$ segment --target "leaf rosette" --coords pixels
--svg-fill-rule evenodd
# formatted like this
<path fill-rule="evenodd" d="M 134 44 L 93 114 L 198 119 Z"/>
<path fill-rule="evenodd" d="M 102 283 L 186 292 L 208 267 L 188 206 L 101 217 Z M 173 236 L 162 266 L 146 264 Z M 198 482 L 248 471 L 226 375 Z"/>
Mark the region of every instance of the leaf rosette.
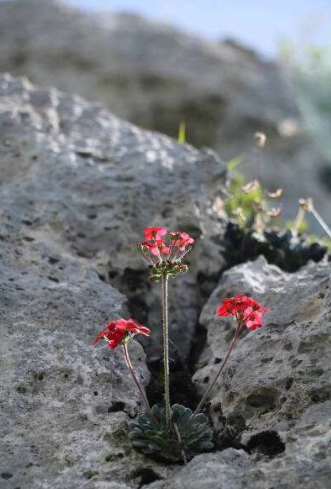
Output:
<path fill-rule="evenodd" d="M 185 462 L 202 452 L 210 451 L 213 447 L 211 440 L 212 436 L 212 431 L 208 424 L 208 419 L 202 412 L 192 417 L 192 410 L 176 403 L 172 408 L 171 428 L 167 430 L 165 410 L 157 405 L 153 406 L 152 411 L 154 416 L 154 420 L 147 414 L 141 415 L 130 423 L 130 428 L 129 437 L 134 447 L 146 454 L 155 456 L 166 461 L 177 462 Z"/>

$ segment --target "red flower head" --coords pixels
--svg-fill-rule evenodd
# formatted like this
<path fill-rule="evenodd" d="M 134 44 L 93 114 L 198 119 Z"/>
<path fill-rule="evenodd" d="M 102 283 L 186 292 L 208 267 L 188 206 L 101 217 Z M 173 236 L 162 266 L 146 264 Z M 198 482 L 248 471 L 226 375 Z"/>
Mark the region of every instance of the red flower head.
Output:
<path fill-rule="evenodd" d="M 159 240 L 167 233 L 167 229 L 163 227 L 153 227 L 145 229 L 144 234 L 146 242 L 147 241 Z"/>
<path fill-rule="evenodd" d="M 244 324 L 246 325 L 248 329 L 252 330 L 252 331 L 263 326 L 262 321 L 262 313 L 252 308 L 249 308 L 245 310 L 245 315 L 243 319 Z"/>
<path fill-rule="evenodd" d="M 188 233 L 184 232 L 171 232 L 170 234 L 173 246 L 177 248 L 181 251 L 185 251 L 186 247 L 194 244 L 194 240 Z"/>
<path fill-rule="evenodd" d="M 171 251 L 171 249 L 167 246 L 166 245 L 165 241 L 161 240 L 155 240 L 154 242 L 150 243 L 146 241 L 142 243 L 142 246 L 147 248 L 154 256 L 159 256 L 161 252 L 161 254 L 165 254 L 169 255 Z"/>
<path fill-rule="evenodd" d="M 158 282 L 163 277 L 174 277 L 187 271 L 187 265 L 182 264 L 182 260 L 187 253 L 193 248 L 194 240 L 187 232 L 170 232 L 170 241 L 166 240 L 167 229 L 163 227 L 151 227 L 144 230 L 145 241 L 137 245 L 143 257 L 149 264 L 151 271 L 150 279 Z"/>
<path fill-rule="evenodd" d="M 238 295 L 231 298 L 226 298 L 222 299 L 222 304 L 217 310 L 217 314 L 220 316 L 227 316 L 231 315 L 241 321 L 251 330 L 262 327 L 262 314 L 267 312 L 270 310 L 265 308 L 255 300 L 247 296 L 243 295 Z"/>
<path fill-rule="evenodd" d="M 127 320 L 123 319 L 119 319 L 119 320 L 108 322 L 105 328 L 100 331 L 97 336 L 93 344 L 94 346 L 103 338 L 107 341 L 109 348 L 113 349 L 130 337 L 136 334 L 142 334 L 147 336 L 151 333 L 150 329 L 139 324 L 132 319 Z"/>

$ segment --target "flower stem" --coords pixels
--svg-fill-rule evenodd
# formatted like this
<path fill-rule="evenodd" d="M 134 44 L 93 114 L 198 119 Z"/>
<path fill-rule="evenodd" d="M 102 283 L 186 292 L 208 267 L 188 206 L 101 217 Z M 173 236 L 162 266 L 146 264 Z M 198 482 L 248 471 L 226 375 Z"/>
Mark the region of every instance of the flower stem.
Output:
<path fill-rule="evenodd" d="M 305 210 L 301 205 L 298 210 L 298 212 L 296 216 L 292 227 L 292 231 L 293 231 L 296 233 L 298 233 L 302 224 L 303 223 L 306 212 L 306 208 Z"/>
<path fill-rule="evenodd" d="M 145 405 L 146 409 L 150 416 L 155 422 L 157 420 L 156 419 L 152 411 L 146 396 L 144 390 L 135 373 L 129 356 L 127 344 L 123 344 L 124 357 L 127 365 L 129 369 L 135 383 L 140 393 L 142 399 Z"/>
<path fill-rule="evenodd" d="M 314 206 L 312 205 L 310 209 L 310 211 L 321 226 L 327 235 L 331 238 L 331 230 L 328 226 L 324 220 L 316 210 Z"/>
<path fill-rule="evenodd" d="M 170 388 L 169 383 L 170 378 L 169 367 L 169 325 L 168 314 L 169 310 L 168 301 L 168 277 L 165 272 L 162 276 L 162 303 L 163 325 L 164 358 L 164 373 L 165 395 L 166 426 L 170 430 L 171 420 Z"/>
<path fill-rule="evenodd" d="M 226 355 L 220 367 L 215 376 L 197 407 L 192 416 L 193 417 L 200 412 L 206 401 L 211 391 L 216 383 L 224 368 L 236 343 L 238 339 L 241 330 L 242 324 L 240 320 L 236 329 L 235 334 L 230 344 L 230 346 Z"/>

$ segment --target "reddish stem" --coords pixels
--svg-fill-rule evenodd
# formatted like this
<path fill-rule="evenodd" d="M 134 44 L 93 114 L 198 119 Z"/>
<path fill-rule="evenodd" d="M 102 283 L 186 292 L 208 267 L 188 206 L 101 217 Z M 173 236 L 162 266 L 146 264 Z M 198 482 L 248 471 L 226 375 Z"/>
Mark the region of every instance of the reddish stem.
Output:
<path fill-rule="evenodd" d="M 123 344 L 124 357 L 127 365 L 129 369 L 135 383 L 139 391 L 146 408 L 151 418 L 155 421 L 157 421 L 152 411 L 146 396 L 145 395 L 144 390 L 139 381 L 135 373 L 132 365 L 130 359 L 127 346 L 126 344 Z"/>
<path fill-rule="evenodd" d="M 242 324 L 240 320 L 236 329 L 235 334 L 230 344 L 230 346 L 226 355 L 221 365 L 214 378 L 206 392 L 197 407 L 192 416 L 193 417 L 200 412 L 206 401 L 211 391 L 216 383 L 224 368 L 236 343 L 238 339 L 241 330 Z"/>

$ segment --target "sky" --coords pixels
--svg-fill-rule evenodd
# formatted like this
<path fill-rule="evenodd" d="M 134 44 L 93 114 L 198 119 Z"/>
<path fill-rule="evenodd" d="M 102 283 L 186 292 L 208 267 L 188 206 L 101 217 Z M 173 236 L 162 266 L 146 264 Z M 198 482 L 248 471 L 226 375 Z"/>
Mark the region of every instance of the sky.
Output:
<path fill-rule="evenodd" d="M 274 56 L 278 52 L 280 39 L 290 39 L 300 43 L 304 39 L 311 39 L 319 43 L 331 43 L 331 0 L 164 0 L 65 0 L 69 3 L 87 10 L 98 11 L 106 10 L 111 11 L 128 11 L 142 14 L 149 18 L 169 22 L 188 31 L 213 39 L 221 39 L 225 37 L 230 37 L 236 39 L 268 56 Z"/>

